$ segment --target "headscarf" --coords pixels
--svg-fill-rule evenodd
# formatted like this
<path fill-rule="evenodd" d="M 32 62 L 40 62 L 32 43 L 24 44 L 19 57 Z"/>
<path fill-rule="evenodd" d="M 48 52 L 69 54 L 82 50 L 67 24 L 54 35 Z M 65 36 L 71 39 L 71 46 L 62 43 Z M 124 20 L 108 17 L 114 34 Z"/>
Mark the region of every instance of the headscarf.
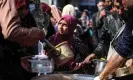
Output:
<path fill-rule="evenodd" d="M 20 17 L 21 18 L 25 17 L 26 14 L 28 14 L 29 8 L 29 0 L 15 0 L 16 6 L 16 8 Z"/>
<path fill-rule="evenodd" d="M 51 5 L 50 8 L 51 6 L 51 10 L 52 16 L 56 19 L 57 23 L 59 21 L 61 17 L 61 13 L 55 5 Z"/>
<path fill-rule="evenodd" d="M 75 17 L 71 15 L 66 15 L 62 17 L 59 22 L 62 20 L 65 20 L 68 25 L 68 29 L 69 35 L 72 35 L 75 29 L 76 29 L 77 21 Z"/>
<path fill-rule="evenodd" d="M 63 9 L 62 14 L 62 16 L 67 15 L 69 15 L 76 16 L 76 12 L 74 6 L 70 4 L 66 5 Z"/>
<path fill-rule="evenodd" d="M 69 48 L 73 51 L 73 54 L 75 54 L 73 47 L 73 43 L 72 45 L 73 39 L 73 33 L 76 27 L 77 23 L 76 18 L 74 16 L 70 15 L 66 15 L 62 17 L 61 18 L 59 22 L 62 20 L 65 20 L 68 26 L 68 34 L 64 35 L 61 34 L 57 32 L 57 33 L 50 38 L 50 42 L 55 46 L 56 46 L 61 43 L 65 41 L 69 42 L 68 43 Z M 68 67 L 69 68 L 73 68 L 74 63 L 74 59 L 72 57 L 72 59 L 68 61 L 68 62 L 63 65 L 64 66 Z"/>
<path fill-rule="evenodd" d="M 72 46 L 72 41 L 74 30 L 76 29 L 77 21 L 75 17 L 70 15 L 66 15 L 62 17 L 61 18 L 59 22 L 62 20 L 65 20 L 68 25 L 68 34 L 64 35 L 61 34 L 57 32 L 57 33 L 50 38 L 51 43 L 56 46 L 58 44 L 65 41 L 68 41 L 69 45 Z"/>
<path fill-rule="evenodd" d="M 50 6 L 45 3 L 41 3 L 41 5 L 43 12 L 47 13 L 47 14 L 51 15 L 51 10 Z"/>

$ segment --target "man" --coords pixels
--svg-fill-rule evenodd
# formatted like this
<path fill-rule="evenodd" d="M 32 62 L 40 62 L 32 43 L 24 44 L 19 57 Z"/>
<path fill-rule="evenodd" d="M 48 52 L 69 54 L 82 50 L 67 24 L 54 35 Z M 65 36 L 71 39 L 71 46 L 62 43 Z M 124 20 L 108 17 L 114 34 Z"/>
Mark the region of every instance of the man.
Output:
<path fill-rule="evenodd" d="M 112 0 L 104 0 L 105 4 L 104 3 L 105 6 L 105 8 L 109 13 L 112 8 Z"/>
<path fill-rule="evenodd" d="M 11 79 L 20 80 L 26 80 L 21 72 L 23 72 L 23 69 L 21 68 L 20 61 L 20 56 L 21 58 L 23 54 L 24 55 L 21 51 L 19 47 L 24 46 L 29 46 L 31 47 L 37 44 L 39 40 L 41 40 L 45 37 L 46 33 L 45 31 L 39 29 L 28 25 L 30 20 L 26 19 L 28 22 L 25 21 L 23 24 L 23 20 L 25 16 L 26 18 L 30 16 L 27 16 L 28 12 L 28 4 L 27 4 L 29 0 L 1 0 L 0 3 L 0 32 L 1 30 L 0 39 L 0 80 L 7 80 Z M 22 28 L 22 24 L 24 25 Z M 20 10 L 21 8 L 23 10 Z M 20 9 L 18 9 L 19 7 Z M 21 18 L 21 22 L 20 20 Z M 32 22 L 31 24 L 33 24 Z M 15 45 L 15 49 L 14 47 Z"/>
<path fill-rule="evenodd" d="M 115 13 L 106 16 L 105 19 L 105 20 L 102 27 L 101 28 L 101 33 L 98 33 L 102 36 L 99 36 L 99 40 L 100 38 L 98 45 L 93 52 L 93 53 L 86 58 L 83 63 L 90 63 L 91 59 L 96 58 L 94 57 L 101 58 L 106 58 L 107 56 L 108 51 L 110 42 L 112 40 L 116 33 L 124 23 L 122 19 L 121 21 L 120 14 L 117 12 L 119 12 L 119 8 L 118 10 L 116 9 L 117 10 L 113 12 Z M 114 44 L 113 42 L 113 46 L 116 46 L 116 41 Z"/>
<path fill-rule="evenodd" d="M 123 34 L 121 38 L 118 42 L 116 49 L 115 47 L 116 51 L 112 57 L 111 57 L 106 66 L 104 70 L 99 76 L 94 79 L 97 80 L 102 80 L 106 79 L 108 75 L 114 72 L 124 61 L 127 57 L 132 55 L 133 45 L 133 26 L 132 28 L 133 24 L 133 14 L 132 16 L 133 12 L 133 0 L 123 0 L 121 1 L 126 3 L 124 3 L 125 5 L 123 6 L 126 6 L 128 11 L 128 19 L 126 23 L 126 26 L 123 32 Z"/>
<path fill-rule="evenodd" d="M 92 42 L 94 42 L 93 45 L 95 49 L 98 44 L 100 39 L 101 33 L 100 35 L 101 31 L 101 28 L 103 25 L 106 14 L 107 15 L 105 10 L 103 9 L 105 9 L 104 2 L 103 0 L 99 0 L 98 4 L 97 2 L 98 11 L 98 13 L 97 11 L 94 15 L 93 13 L 92 20 L 92 29 L 93 35 L 92 36 L 94 41 Z"/>

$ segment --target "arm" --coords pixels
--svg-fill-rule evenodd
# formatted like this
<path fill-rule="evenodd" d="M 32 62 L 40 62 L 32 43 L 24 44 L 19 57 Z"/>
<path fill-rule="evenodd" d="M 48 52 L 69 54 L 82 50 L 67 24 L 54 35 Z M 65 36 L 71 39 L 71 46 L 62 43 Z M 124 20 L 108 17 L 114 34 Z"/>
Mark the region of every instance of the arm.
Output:
<path fill-rule="evenodd" d="M 43 31 L 36 28 L 32 29 L 31 29 L 20 27 L 20 19 L 19 19 L 15 5 L 15 0 L 2 0 L 0 3 L 0 22 L 2 30 L 2 33 L 5 39 L 8 39 L 19 43 L 25 45 L 29 45 L 29 46 L 34 44 L 38 42 L 38 40 L 42 39 L 44 36 L 45 36 Z"/>
<path fill-rule="evenodd" d="M 100 14 L 98 11 L 97 13 L 93 14 L 92 18 L 92 22 L 94 30 L 96 28 L 97 28 L 101 27 L 103 24 L 103 18 L 101 17 L 100 19 L 99 15 L 100 17 L 99 13 Z"/>
<path fill-rule="evenodd" d="M 90 63 L 90 60 L 96 57 L 97 55 L 98 58 L 105 57 L 106 54 L 104 53 L 107 53 L 109 45 L 110 39 L 107 27 L 105 26 L 107 26 L 107 22 L 106 21 L 108 20 L 106 20 L 104 25 L 103 25 L 100 38 L 100 43 L 99 41 L 98 45 L 91 55 L 88 56 L 83 62 L 83 64 L 88 63 Z"/>
<path fill-rule="evenodd" d="M 98 37 L 100 37 L 100 41 L 97 46 L 96 48 L 93 52 L 96 56 L 101 57 L 105 57 L 105 56 L 108 51 L 109 44 L 111 40 L 110 37 L 110 33 L 108 32 L 109 28 L 108 29 L 108 24 L 107 20 L 105 20 L 104 25 L 102 27 L 100 32 L 99 33 L 101 32 L 101 35 Z"/>
<path fill-rule="evenodd" d="M 126 62 L 125 64 L 127 67 L 131 67 L 133 64 L 133 58 L 129 58 Z"/>
<path fill-rule="evenodd" d="M 102 26 L 104 24 L 104 20 L 106 16 L 107 15 L 105 10 L 101 10 L 103 11 L 98 12 L 96 18 L 96 27 L 98 27 L 98 28 Z"/>
<path fill-rule="evenodd" d="M 117 53 L 113 53 L 116 55 L 113 55 L 107 64 L 104 70 L 99 76 L 100 76 L 100 80 L 103 80 L 107 78 L 109 74 L 113 73 L 116 69 L 118 69 L 121 64 L 125 61 L 125 60 L 126 59 L 121 56 L 116 52 Z"/>

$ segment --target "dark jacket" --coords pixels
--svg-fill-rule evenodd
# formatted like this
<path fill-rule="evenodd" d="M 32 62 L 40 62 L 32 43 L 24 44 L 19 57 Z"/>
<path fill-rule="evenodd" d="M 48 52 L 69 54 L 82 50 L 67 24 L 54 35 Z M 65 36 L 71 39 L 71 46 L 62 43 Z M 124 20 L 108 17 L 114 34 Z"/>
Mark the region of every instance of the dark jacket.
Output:
<path fill-rule="evenodd" d="M 97 11 L 94 15 L 93 13 L 92 20 L 93 27 L 92 25 L 92 30 L 93 36 L 92 34 L 93 42 L 93 46 L 95 49 L 100 41 L 101 31 L 103 25 L 105 21 L 105 17 L 108 15 L 110 14 L 108 14 L 101 18 L 99 18 L 100 12 L 99 10 L 98 13 Z"/>
<path fill-rule="evenodd" d="M 101 30 L 100 42 L 99 42 L 97 47 L 94 51 L 95 54 L 99 57 L 106 57 L 108 52 L 110 41 L 112 40 L 116 33 L 123 24 L 123 20 L 122 22 L 119 17 L 114 15 L 108 15 L 106 18 Z"/>

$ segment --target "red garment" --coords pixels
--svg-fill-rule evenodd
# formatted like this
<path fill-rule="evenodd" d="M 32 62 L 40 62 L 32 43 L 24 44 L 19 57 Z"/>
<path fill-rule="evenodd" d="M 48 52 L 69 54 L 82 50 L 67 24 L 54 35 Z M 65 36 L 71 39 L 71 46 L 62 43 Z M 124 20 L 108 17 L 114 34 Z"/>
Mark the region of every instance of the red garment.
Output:
<path fill-rule="evenodd" d="M 21 11 L 19 12 L 23 14 L 23 16 L 27 14 L 29 10 L 29 0 L 15 0 L 16 5 L 16 9 L 19 11 Z"/>
<path fill-rule="evenodd" d="M 28 0 L 15 0 L 16 4 L 16 8 L 18 9 L 25 6 L 25 8 L 28 7 Z"/>
<path fill-rule="evenodd" d="M 45 3 L 41 3 L 41 5 L 43 12 L 47 13 L 47 14 L 51 15 L 51 10 L 50 6 Z"/>
<path fill-rule="evenodd" d="M 29 0 L 15 0 L 16 4 L 16 8 L 17 10 L 21 10 L 23 13 L 27 14 L 27 12 L 29 9 Z M 41 4 L 43 11 L 49 14 L 51 14 L 51 10 L 50 6 L 45 3 L 41 3 Z"/>

